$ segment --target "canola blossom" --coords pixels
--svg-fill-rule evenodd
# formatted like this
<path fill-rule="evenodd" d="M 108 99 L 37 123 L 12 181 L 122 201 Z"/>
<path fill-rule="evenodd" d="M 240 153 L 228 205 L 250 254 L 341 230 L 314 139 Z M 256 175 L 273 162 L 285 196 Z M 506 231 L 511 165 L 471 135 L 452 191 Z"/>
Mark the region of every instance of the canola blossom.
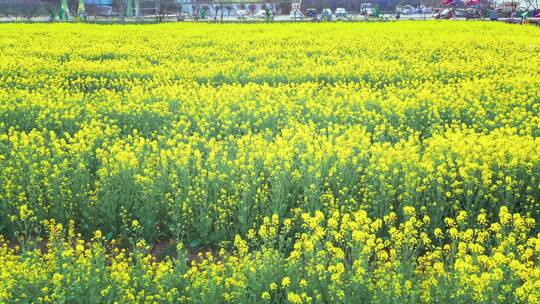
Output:
<path fill-rule="evenodd" d="M 482 22 L 403 22 L 395 23 L 203 24 L 120 25 L 54 24 L 0 24 L 0 303 L 33 302 L 157 303 L 540 303 L 540 64 L 540 35 L 536 27 Z"/>

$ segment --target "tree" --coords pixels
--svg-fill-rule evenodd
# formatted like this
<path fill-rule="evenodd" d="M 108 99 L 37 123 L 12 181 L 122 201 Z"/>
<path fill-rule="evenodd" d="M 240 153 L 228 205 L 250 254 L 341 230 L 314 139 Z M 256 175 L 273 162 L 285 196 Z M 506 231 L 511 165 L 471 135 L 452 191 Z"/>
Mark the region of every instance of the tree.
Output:
<path fill-rule="evenodd" d="M 480 0 L 479 9 L 480 14 L 483 18 L 490 10 L 491 12 L 494 8 L 494 4 L 495 4 L 494 0 Z"/>
<path fill-rule="evenodd" d="M 292 8 L 292 7 L 291 3 L 287 2 L 281 2 L 279 3 L 280 9 L 280 11 L 285 14 L 289 14 L 291 12 Z"/>
<path fill-rule="evenodd" d="M 256 5 L 252 3 L 248 5 L 248 9 L 249 9 L 251 14 L 254 15 L 257 7 L 256 6 Z"/>
<path fill-rule="evenodd" d="M 0 14 L 6 17 L 15 19 L 16 20 L 20 18 L 25 18 L 30 19 L 35 16 L 36 16 L 38 12 L 42 9 L 40 0 L 5 0 L 0 2 Z"/>
<path fill-rule="evenodd" d="M 270 10 L 271 14 L 272 21 L 276 13 L 276 5 L 275 0 L 268 0 L 267 3 L 266 7 Z"/>
<path fill-rule="evenodd" d="M 23 6 L 23 15 L 25 18 L 30 19 L 36 16 L 41 13 L 43 9 L 41 5 L 41 1 L 39 0 L 24 0 L 23 2 L 22 0 Z"/>
<path fill-rule="evenodd" d="M 209 7 L 210 6 L 205 4 L 201 6 L 201 12 L 200 12 L 202 20 L 203 19 L 205 19 L 208 14 Z"/>
<path fill-rule="evenodd" d="M 58 0 L 41 0 L 41 6 L 50 18 L 50 21 L 54 21 L 56 14 L 58 11 Z"/>
<path fill-rule="evenodd" d="M 133 13 L 133 9 L 132 0 L 127 0 L 126 16 L 128 17 L 132 17 Z"/>
<path fill-rule="evenodd" d="M 67 0 L 62 0 L 61 3 L 59 11 L 59 18 L 62 20 L 68 20 L 70 15 L 69 4 L 68 6 Z"/>
<path fill-rule="evenodd" d="M 191 8 L 192 8 L 191 14 L 192 12 L 192 17 L 194 20 L 198 20 L 200 15 L 200 8 L 201 6 L 199 0 L 192 0 L 192 4 Z"/>
<path fill-rule="evenodd" d="M 82 20 L 86 21 L 86 12 L 84 2 L 84 0 L 79 0 L 78 3 L 77 14 L 80 20 Z"/>
<path fill-rule="evenodd" d="M 531 9 L 531 16 L 534 17 L 535 17 L 540 14 L 539 8 L 540 10 L 539 1 L 537 0 L 528 0 L 527 2 L 527 6 L 530 11 Z"/>
<path fill-rule="evenodd" d="M 93 4 L 85 4 L 85 10 L 87 18 L 89 17 L 87 16 L 94 16 L 96 19 L 99 15 L 103 14 L 103 11 L 101 7 L 97 5 Z"/>
<path fill-rule="evenodd" d="M 212 2 L 212 7 L 214 11 L 215 17 L 217 18 L 219 12 L 221 22 L 222 20 L 223 22 L 224 14 L 224 4 L 225 0 L 214 0 L 213 4 Z"/>
<path fill-rule="evenodd" d="M 520 0 L 511 0 L 512 5 L 511 8 L 512 10 L 511 17 L 516 17 L 517 13 L 517 11 L 518 7 L 521 2 Z"/>
<path fill-rule="evenodd" d="M 161 22 L 165 20 L 168 15 L 177 13 L 178 5 L 177 1 L 175 0 L 156 0 L 155 2 L 156 18 L 158 22 Z"/>
<path fill-rule="evenodd" d="M 135 16 L 138 20 L 140 16 L 140 0 L 134 0 L 134 4 Z"/>
<path fill-rule="evenodd" d="M 113 10 L 114 14 L 117 14 L 119 18 L 121 23 L 124 23 L 125 18 L 126 6 L 125 0 L 113 0 L 112 5 L 112 12 Z"/>

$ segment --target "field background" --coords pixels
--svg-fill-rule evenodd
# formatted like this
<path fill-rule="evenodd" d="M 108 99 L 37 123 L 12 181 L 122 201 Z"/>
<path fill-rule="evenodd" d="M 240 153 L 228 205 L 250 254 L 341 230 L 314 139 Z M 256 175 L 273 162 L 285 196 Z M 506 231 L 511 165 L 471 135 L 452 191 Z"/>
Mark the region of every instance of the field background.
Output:
<path fill-rule="evenodd" d="M 136 253 L 125 261 L 114 254 L 113 263 L 127 264 L 125 289 L 104 292 L 112 298 L 143 303 L 151 300 L 137 294 L 143 283 L 150 286 L 146 294 L 161 294 L 175 286 L 170 301 L 207 302 L 310 301 L 359 303 L 360 298 L 376 302 L 425 301 L 455 295 L 459 301 L 509 301 L 534 302 L 533 292 L 540 281 L 538 227 L 540 216 L 540 36 L 537 28 L 486 22 L 401 22 L 364 24 L 168 24 L 156 25 L 0 24 L 0 234 L 4 235 L 2 257 L 26 272 L 30 268 L 16 257 L 21 248 L 31 250 L 53 244 L 70 226 L 65 246 L 81 242 L 83 257 L 101 256 L 102 250 L 91 250 L 94 239 L 151 254 L 145 262 L 138 262 Z M 201 252 L 215 253 L 222 247 L 221 266 L 209 262 L 186 277 L 192 294 L 171 282 L 135 283 L 137 266 L 159 258 L 171 276 L 182 267 L 172 265 L 168 257 L 186 248 L 191 256 Z M 365 258 L 364 270 L 375 280 L 362 284 L 350 278 L 337 285 L 331 275 L 343 267 L 340 273 L 358 270 L 353 262 Z M 265 265 L 269 280 L 281 274 L 289 275 L 267 292 L 269 281 L 253 287 L 245 274 L 258 265 Z M 28 263 L 50 269 L 35 286 L 47 285 L 59 268 L 74 274 L 84 270 L 49 264 L 46 256 Z M 458 242 L 482 242 L 483 251 L 464 250 L 464 261 L 478 268 L 459 268 Z M 16 299 L 17 275 L 5 270 L 12 283 L 0 288 L 0 299 Z M 314 264 L 326 258 L 316 255 L 318 250 L 327 250 L 326 276 L 315 283 Z M 437 259 L 450 274 L 445 284 L 421 267 L 433 268 Z M 504 264 L 505 276 L 487 279 L 479 274 L 490 271 Z M 401 266 L 376 263 L 384 253 Z M 418 294 L 404 292 L 412 284 L 426 284 Z M 29 299 L 43 298 L 48 292 L 26 291 Z M 220 284 L 230 276 L 245 284 Z M 496 263 L 487 267 L 477 253 Z M 390 294 L 389 286 L 400 286 L 401 293 Z M 523 273 L 507 265 L 517 260 Z M 398 230 L 403 234 L 398 246 L 394 238 Z M 487 289 L 472 291 L 482 281 Z M 507 260 L 493 258 L 499 251 Z M 513 244 L 504 243 L 512 232 Z M 363 286 L 361 291 L 349 291 L 354 286 Z M 298 262 L 299 255 L 314 253 Z M 366 236 L 352 233 L 358 227 Z M 114 273 L 104 262 L 104 272 Z M 402 276 L 383 277 L 388 272 Z M 247 283 L 252 290 L 242 294 Z M 208 274 L 208 281 L 196 281 Z M 366 243 L 374 246 L 354 247 Z"/>

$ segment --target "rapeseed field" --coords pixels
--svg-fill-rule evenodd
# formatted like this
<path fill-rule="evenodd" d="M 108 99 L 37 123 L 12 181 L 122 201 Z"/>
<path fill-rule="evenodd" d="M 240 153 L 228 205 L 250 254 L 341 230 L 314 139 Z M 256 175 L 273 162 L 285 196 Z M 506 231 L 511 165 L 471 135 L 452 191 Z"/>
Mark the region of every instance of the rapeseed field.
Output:
<path fill-rule="evenodd" d="M 431 22 L 255 24 L 164 24 L 160 25 L 2 24 L 0 30 L 0 303 L 540 303 L 540 31 L 533 27 L 484 22 Z"/>

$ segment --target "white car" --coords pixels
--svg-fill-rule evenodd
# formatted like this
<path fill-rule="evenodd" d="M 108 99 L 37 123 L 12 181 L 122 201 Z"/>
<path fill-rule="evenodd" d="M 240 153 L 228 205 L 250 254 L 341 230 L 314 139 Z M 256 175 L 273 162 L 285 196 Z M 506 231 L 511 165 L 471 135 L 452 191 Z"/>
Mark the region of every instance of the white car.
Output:
<path fill-rule="evenodd" d="M 407 15 L 411 15 L 415 13 L 417 12 L 415 11 L 417 11 L 415 7 L 411 5 L 405 5 L 402 10 L 402 14 Z"/>
<path fill-rule="evenodd" d="M 292 10 L 290 13 L 290 18 L 293 20 L 303 20 L 303 15 L 300 10 Z"/>
<path fill-rule="evenodd" d="M 327 9 L 323 9 L 321 13 L 321 19 L 324 20 L 332 20 L 333 16 L 331 9 L 325 8 Z"/>
<path fill-rule="evenodd" d="M 266 11 L 261 9 L 262 10 L 257 11 L 257 12 L 254 16 L 254 17 L 262 19 L 265 19 L 266 17 Z"/>
<path fill-rule="evenodd" d="M 423 5 L 422 4 L 419 8 L 419 12 L 423 14 L 432 14 L 433 12 L 433 11 L 431 7 L 427 7 Z"/>
<path fill-rule="evenodd" d="M 245 10 L 240 10 L 236 11 L 236 14 L 239 19 L 246 19 L 247 15 L 247 11 Z"/>
<path fill-rule="evenodd" d="M 360 6 L 360 10 L 362 15 L 368 16 L 372 16 L 375 15 L 375 10 L 373 6 L 373 4 L 369 3 L 361 3 Z"/>
<path fill-rule="evenodd" d="M 336 18 L 347 18 L 348 16 L 347 12 L 345 8 L 337 8 L 335 11 Z"/>

